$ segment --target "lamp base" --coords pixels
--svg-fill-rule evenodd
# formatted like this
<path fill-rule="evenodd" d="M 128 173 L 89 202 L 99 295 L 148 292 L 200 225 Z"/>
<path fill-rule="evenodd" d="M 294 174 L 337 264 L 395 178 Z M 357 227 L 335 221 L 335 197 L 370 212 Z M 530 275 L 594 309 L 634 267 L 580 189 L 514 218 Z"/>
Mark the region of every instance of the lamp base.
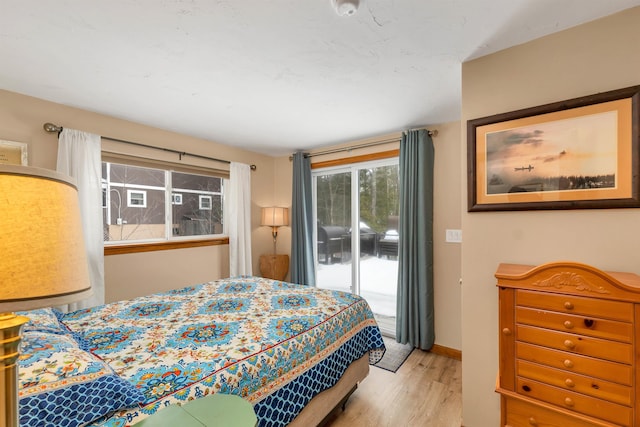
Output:
<path fill-rule="evenodd" d="M 289 270 L 289 256 L 285 254 L 279 255 L 264 255 L 260 256 L 259 265 L 262 277 L 268 278 L 281 281 L 285 279 Z"/>
<path fill-rule="evenodd" d="M 19 423 L 18 400 L 18 369 L 19 347 L 21 339 L 20 333 L 23 324 L 27 323 L 30 320 L 24 316 L 18 316 L 13 313 L 0 313 L 0 387 L 2 391 L 2 396 L 3 402 L 0 402 L 0 424 L 9 427 L 18 427 Z"/>

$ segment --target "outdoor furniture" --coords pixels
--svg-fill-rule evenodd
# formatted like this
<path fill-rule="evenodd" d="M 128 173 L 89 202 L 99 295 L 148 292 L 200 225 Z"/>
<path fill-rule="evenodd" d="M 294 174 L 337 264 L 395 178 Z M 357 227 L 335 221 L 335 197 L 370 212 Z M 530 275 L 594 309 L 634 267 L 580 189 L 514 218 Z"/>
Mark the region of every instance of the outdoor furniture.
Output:
<path fill-rule="evenodd" d="M 399 238 L 398 227 L 399 222 L 398 220 L 398 216 L 390 216 L 388 219 L 388 225 L 387 230 L 381 239 L 379 239 L 377 247 L 378 247 L 378 257 L 386 256 L 388 258 L 392 256 L 397 258 L 398 254 L 398 242 Z"/>
<path fill-rule="evenodd" d="M 335 259 L 337 253 L 342 261 L 343 256 L 343 236 L 346 232 L 345 227 L 337 226 L 324 226 L 318 225 L 317 233 L 318 255 L 318 262 L 321 262 L 325 264 L 331 264 Z"/>
<path fill-rule="evenodd" d="M 387 237 L 380 239 L 378 243 L 378 257 L 386 256 L 387 258 L 392 257 L 398 257 L 398 237 L 392 238 Z"/>
<path fill-rule="evenodd" d="M 371 255 L 376 256 L 378 249 L 378 234 L 371 228 L 362 222 L 360 225 L 360 251 L 361 255 Z"/>
<path fill-rule="evenodd" d="M 378 251 L 378 234 L 372 229 L 362 222 L 360 225 L 360 252 L 361 256 L 366 255 L 376 256 Z M 349 231 L 341 236 L 341 254 L 342 252 L 341 261 L 342 263 L 351 259 L 351 254 L 352 250 L 351 245 L 351 231 Z"/>

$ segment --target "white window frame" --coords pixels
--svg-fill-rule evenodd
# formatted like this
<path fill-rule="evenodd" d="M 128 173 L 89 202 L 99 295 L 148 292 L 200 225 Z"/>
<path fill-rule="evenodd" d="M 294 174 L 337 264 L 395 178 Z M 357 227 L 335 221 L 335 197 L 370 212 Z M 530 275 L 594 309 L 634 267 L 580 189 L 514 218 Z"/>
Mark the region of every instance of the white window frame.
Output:
<path fill-rule="evenodd" d="M 128 189 L 127 192 L 127 206 L 129 207 L 140 208 L 146 208 L 147 206 L 147 193 L 145 190 L 133 189 Z M 131 196 L 137 193 L 142 195 L 142 204 L 138 204 L 131 202 L 134 200 Z"/>
<path fill-rule="evenodd" d="M 346 165 L 333 166 L 324 168 L 320 168 L 312 170 L 312 206 L 313 224 L 317 224 L 317 180 L 318 176 L 329 174 L 347 173 L 351 173 L 351 224 L 358 224 L 360 215 L 359 194 L 360 183 L 359 180 L 359 171 L 363 169 L 370 168 L 399 165 L 399 156 L 390 158 L 361 162 L 357 162 Z M 352 253 L 352 261 L 351 292 L 360 294 L 360 242 L 358 233 L 352 233 L 352 239 L 351 243 Z M 317 281 L 318 262 L 317 245 L 317 227 L 313 227 L 313 242 L 316 276 Z"/>
<path fill-rule="evenodd" d="M 212 202 L 212 196 L 208 195 L 199 195 L 199 209 L 202 210 L 211 210 L 213 205 Z"/>
<path fill-rule="evenodd" d="M 117 240 L 104 240 L 105 247 L 133 244 L 148 244 L 152 245 L 158 242 L 165 241 L 184 242 L 200 240 L 217 239 L 227 235 L 227 222 L 225 218 L 226 208 L 224 202 L 228 186 L 228 178 L 207 174 L 199 173 L 195 170 L 191 172 L 183 170 L 179 172 L 195 175 L 203 175 L 217 178 L 221 180 L 221 187 L 219 191 L 210 191 L 173 188 L 172 175 L 176 171 L 169 168 L 164 168 L 152 165 L 139 165 L 125 161 L 115 161 L 103 158 L 102 162 L 107 164 L 105 179 L 103 177 L 103 192 L 106 188 L 107 203 L 104 221 L 104 225 L 112 226 L 111 209 L 111 198 L 114 193 L 122 196 L 124 204 L 121 208 L 130 207 L 148 208 L 149 201 L 147 192 L 159 190 L 164 192 L 165 219 L 165 236 L 161 238 L 148 238 Z M 206 215 L 214 210 L 213 197 L 220 197 L 222 204 L 222 230 L 215 234 L 181 235 L 173 235 L 175 224 L 173 220 L 173 209 L 179 209 L 183 206 L 171 208 L 175 199 L 173 195 L 178 195 L 179 205 L 185 205 L 185 193 L 201 194 L 206 193 L 205 205 L 201 207 Z M 165 186 L 160 186 L 137 184 L 131 184 L 115 181 L 111 182 L 111 164 L 126 166 L 134 166 L 163 171 L 165 175 Z M 131 205 L 131 192 L 143 194 L 143 205 Z M 126 188 L 127 193 L 113 191 L 119 187 L 123 192 Z M 193 210 L 195 211 L 198 205 L 194 205 Z M 199 205 L 203 203 L 200 198 Z"/>
<path fill-rule="evenodd" d="M 172 193 L 171 197 L 171 201 L 172 205 L 182 205 L 182 193 Z"/>

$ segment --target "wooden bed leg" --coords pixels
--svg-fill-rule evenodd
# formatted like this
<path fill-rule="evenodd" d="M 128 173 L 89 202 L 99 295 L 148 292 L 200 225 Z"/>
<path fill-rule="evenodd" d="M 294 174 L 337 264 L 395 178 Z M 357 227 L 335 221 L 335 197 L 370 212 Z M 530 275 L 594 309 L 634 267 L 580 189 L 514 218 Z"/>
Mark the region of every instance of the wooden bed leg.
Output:
<path fill-rule="evenodd" d="M 341 406 L 343 412 L 345 410 L 347 402 L 352 394 L 356 391 L 357 387 L 357 383 L 346 395 L 341 401 L 338 405 Z"/>
<path fill-rule="evenodd" d="M 355 392 L 357 388 L 357 384 L 353 386 L 353 387 L 327 415 L 318 425 L 317 427 L 322 427 L 326 425 L 330 421 L 331 421 L 340 410 L 344 412 L 347 402 L 351 395 Z"/>

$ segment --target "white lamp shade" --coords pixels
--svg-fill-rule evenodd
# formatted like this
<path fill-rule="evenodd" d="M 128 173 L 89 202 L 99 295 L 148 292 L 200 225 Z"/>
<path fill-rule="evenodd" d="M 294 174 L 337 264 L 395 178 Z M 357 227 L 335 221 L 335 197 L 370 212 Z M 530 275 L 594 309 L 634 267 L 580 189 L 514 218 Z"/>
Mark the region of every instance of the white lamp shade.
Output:
<path fill-rule="evenodd" d="M 0 313 L 64 304 L 85 298 L 91 294 L 89 276 L 76 187 L 68 177 L 55 172 L 42 169 L 18 166 L 0 165 L 0 256 L 2 260 L 0 270 Z"/>
<path fill-rule="evenodd" d="M 274 227 L 285 226 L 289 224 L 288 208 L 282 207 L 263 207 L 262 210 L 262 216 L 261 225 L 266 226 L 270 226 Z"/>

